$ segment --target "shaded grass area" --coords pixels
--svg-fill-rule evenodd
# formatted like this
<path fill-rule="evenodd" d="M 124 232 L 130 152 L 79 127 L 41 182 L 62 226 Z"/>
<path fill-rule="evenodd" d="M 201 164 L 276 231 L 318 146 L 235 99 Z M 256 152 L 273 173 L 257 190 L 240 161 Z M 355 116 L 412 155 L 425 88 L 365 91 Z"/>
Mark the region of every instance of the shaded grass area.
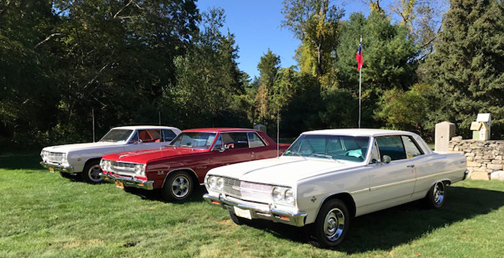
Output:
<path fill-rule="evenodd" d="M 352 229 L 343 245 L 336 250 L 324 250 L 311 246 L 304 230 L 263 221 L 255 221 L 243 226 L 237 226 L 231 222 L 226 211 L 206 204 L 201 197 L 206 190 L 199 188 L 190 200 L 184 204 L 162 202 L 158 192 L 134 190 L 128 193 L 115 188 L 113 184 L 90 185 L 76 180 L 68 179 L 38 168 L 38 156 L 18 157 L 0 157 L 0 257 L 218 257 L 276 257 L 280 256 L 297 257 L 502 257 L 504 242 L 504 182 L 465 181 L 448 188 L 446 206 L 439 210 L 424 210 L 416 202 L 356 218 L 352 222 Z"/>

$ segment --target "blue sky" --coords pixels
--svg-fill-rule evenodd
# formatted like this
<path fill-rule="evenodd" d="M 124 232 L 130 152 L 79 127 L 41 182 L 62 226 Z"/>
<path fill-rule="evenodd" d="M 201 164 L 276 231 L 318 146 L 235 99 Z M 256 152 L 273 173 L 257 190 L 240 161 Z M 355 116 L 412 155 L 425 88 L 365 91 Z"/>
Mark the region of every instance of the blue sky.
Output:
<path fill-rule="evenodd" d="M 281 23 L 283 16 L 281 12 L 282 6 L 282 0 L 255 0 L 251 1 L 235 0 L 198 0 L 197 5 L 202 12 L 214 7 L 219 7 L 225 10 L 226 18 L 225 31 L 230 30 L 230 32 L 235 34 L 235 39 L 239 49 L 239 68 L 247 73 L 252 78 L 259 75 L 257 65 L 260 59 L 269 49 L 281 58 L 281 67 L 288 67 L 297 63 L 293 58 L 296 50 L 300 43 L 289 30 L 285 28 L 281 28 Z M 370 9 L 360 1 L 353 1 L 343 5 L 347 17 L 354 11 L 362 11 L 366 16 Z"/>

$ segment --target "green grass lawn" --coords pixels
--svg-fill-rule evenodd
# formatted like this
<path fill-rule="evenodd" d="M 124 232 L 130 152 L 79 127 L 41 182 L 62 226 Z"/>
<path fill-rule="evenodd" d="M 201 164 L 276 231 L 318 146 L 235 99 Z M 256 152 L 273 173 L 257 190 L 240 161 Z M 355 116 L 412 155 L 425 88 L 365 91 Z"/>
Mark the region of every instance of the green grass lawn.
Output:
<path fill-rule="evenodd" d="M 309 244 L 302 230 L 263 221 L 255 222 L 245 226 L 237 226 L 231 222 L 226 211 L 206 204 L 202 198 L 204 190 L 200 188 L 189 202 L 183 204 L 162 202 L 155 193 L 142 191 L 127 193 L 110 184 L 91 185 L 52 174 L 38 167 L 39 156 L 34 155 L 0 155 L 0 257 L 219 257 L 337 257 L 341 256 L 368 257 L 504 257 L 504 182 L 467 181 L 456 184 L 448 189 L 446 206 L 439 210 L 424 210 L 417 202 L 356 218 L 352 222 L 352 229 L 343 245 L 336 250 L 317 249 Z"/>

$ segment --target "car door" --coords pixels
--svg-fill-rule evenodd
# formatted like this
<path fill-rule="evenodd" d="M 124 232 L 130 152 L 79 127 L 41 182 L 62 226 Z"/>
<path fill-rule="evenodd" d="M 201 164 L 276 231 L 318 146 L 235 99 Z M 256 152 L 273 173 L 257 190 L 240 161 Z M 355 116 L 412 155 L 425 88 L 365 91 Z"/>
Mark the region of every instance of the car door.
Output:
<path fill-rule="evenodd" d="M 369 179 L 370 193 L 367 199 L 369 205 L 373 207 L 371 210 L 376 210 L 386 208 L 406 202 L 411 199 L 414 190 L 416 177 L 415 173 L 414 164 L 408 159 L 401 136 L 399 135 L 385 136 L 375 137 L 375 141 L 373 147 L 371 155 L 371 164 L 369 164 Z M 383 156 L 388 156 L 391 160 L 389 163 L 383 162 Z"/>
<path fill-rule="evenodd" d="M 211 156 L 210 161 L 212 168 L 235 163 L 253 160 L 254 158 L 254 152 L 249 148 L 249 144 L 246 132 L 231 132 L 229 133 L 220 133 L 216 142 L 212 150 L 213 152 Z"/>

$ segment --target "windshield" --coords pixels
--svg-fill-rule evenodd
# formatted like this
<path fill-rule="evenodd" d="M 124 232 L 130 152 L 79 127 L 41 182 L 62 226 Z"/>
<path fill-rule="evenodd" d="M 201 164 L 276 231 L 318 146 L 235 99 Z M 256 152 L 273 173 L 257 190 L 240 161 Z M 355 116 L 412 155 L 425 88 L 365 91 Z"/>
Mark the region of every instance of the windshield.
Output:
<path fill-rule="evenodd" d="M 183 132 L 174 139 L 168 146 L 176 147 L 189 148 L 208 149 L 210 148 L 216 136 L 216 133 L 191 132 Z"/>
<path fill-rule="evenodd" d="M 288 149 L 282 156 L 293 156 L 312 157 L 328 159 L 343 160 L 357 162 L 361 162 L 365 160 L 369 143 L 369 137 L 338 136 L 332 135 L 301 135 Z"/>
<path fill-rule="evenodd" d="M 116 129 L 112 129 L 114 130 L 109 131 L 103 138 L 98 141 L 100 142 L 126 142 L 131 134 L 133 130 Z"/>

